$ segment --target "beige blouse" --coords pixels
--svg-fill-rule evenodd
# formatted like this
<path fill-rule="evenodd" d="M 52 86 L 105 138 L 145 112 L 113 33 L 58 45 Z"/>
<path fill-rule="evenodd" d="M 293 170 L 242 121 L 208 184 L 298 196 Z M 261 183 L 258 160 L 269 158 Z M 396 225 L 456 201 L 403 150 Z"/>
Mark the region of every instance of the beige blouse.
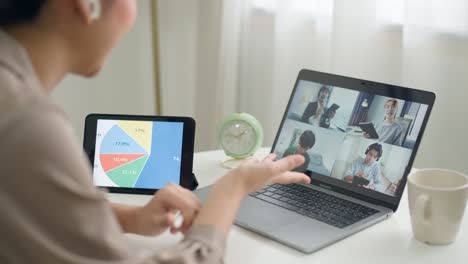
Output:
<path fill-rule="evenodd" d="M 6 33 L 0 30 L 0 230 L 0 263 L 186 263 L 222 263 L 225 249 L 225 236 L 212 226 L 193 226 L 191 230 L 181 242 L 172 248 L 144 257 L 128 248 L 122 231 L 103 193 L 93 186 L 90 166 L 65 114 L 47 95 L 42 89 L 27 53 L 18 42 Z"/>

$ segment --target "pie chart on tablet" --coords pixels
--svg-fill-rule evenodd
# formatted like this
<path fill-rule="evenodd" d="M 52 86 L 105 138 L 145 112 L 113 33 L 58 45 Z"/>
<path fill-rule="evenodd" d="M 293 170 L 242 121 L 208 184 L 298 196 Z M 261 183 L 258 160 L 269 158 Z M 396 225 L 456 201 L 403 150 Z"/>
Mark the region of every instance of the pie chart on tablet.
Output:
<path fill-rule="evenodd" d="M 123 121 L 119 121 L 104 136 L 100 149 L 99 159 L 103 170 L 110 180 L 118 187 L 134 187 L 141 176 L 147 162 L 151 155 L 152 141 L 152 129 L 153 124 L 149 122 Z"/>
<path fill-rule="evenodd" d="M 96 140 L 93 169 L 93 181 L 98 186 L 124 188 L 147 189 L 160 189 L 170 183 L 180 184 L 183 129 L 183 122 L 171 122 L 128 120 L 98 120 L 96 132 Z"/>

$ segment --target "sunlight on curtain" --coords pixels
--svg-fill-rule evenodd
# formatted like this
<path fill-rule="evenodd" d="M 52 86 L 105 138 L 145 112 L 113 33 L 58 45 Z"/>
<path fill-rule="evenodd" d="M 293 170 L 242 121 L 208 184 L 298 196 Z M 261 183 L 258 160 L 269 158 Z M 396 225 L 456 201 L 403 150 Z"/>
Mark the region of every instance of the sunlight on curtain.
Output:
<path fill-rule="evenodd" d="M 233 112 L 244 111 L 255 115 L 263 124 L 265 132 L 265 147 L 272 144 L 297 75 L 300 69 L 304 68 L 432 91 L 437 94 L 437 100 L 418 155 L 416 166 L 446 167 L 461 170 L 468 173 L 468 165 L 462 163 L 463 157 L 468 157 L 468 143 L 465 139 L 468 123 L 465 101 L 468 91 L 465 87 L 468 83 L 468 5 L 467 0 L 237 0 L 159 0 L 160 6 L 158 17 L 160 21 L 162 101 L 164 114 L 181 114 L 193 116 L 197 121 L 196 150 L 217 149 L 216 132 L 223 117 Z M 457 153 L 455 158 L 446 153 Z"/>
<path fill-rule="evenodd" d="M 387 25 L 397 25 L 401 26 L 404 22 L 405 0 L 393 0 L 389 1 L 385 0 L 377 0 L 376 16 L 382 24 Z"/>
<path fill-rule="evenodd" d="M 468 82 L 468 5 L 466 0 L 352 0 L 246 0 L 239 54 L 239 110 L 250 112 L 261 119 L 266 131 L 265 144 L 272 143 L 296 77 L 301 68 L 305 68 L 412 87 L 436 92 L 438 98 L 416 164 L 422 166 L 442 166 L 468 171 L 460 159 L 451 159 L 436 153 L 449 153 L 454 150 L 468 157 L 468 143 L 459 144 L 457 139 L 463 139 L 468 128 L 467 111 L 460 112 L 466 102 L 462 98 L 468 96 L 468 92 L 463 88 Z M 453 139 L 442 141 L 449 133 Z"/>

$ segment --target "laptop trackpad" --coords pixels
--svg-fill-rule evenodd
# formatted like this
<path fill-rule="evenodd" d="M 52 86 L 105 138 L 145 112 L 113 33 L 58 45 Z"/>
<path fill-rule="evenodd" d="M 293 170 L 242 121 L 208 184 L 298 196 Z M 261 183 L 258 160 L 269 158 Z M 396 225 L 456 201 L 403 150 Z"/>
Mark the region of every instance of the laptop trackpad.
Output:
<path fill-rule="evenodd" d="M 242 226 L 249 227 L 266 232 L 276 230 L 281 227 L 303 220 L 304 217 L 296 213 L 261 200 L 248 196 L 243 202 L 236 218 L 236 224 Z"/>
<path fill-rule="evenodd" d="M 248 196 L 243 202 L 239 210 L 235 221 L 238 225 L 252 228 L 259 231 L 268 232 L 281 228 L 305 219 L 304 217 L 296 213 L 261 200 Z M 205 202 L 208 196 L 211 186 L 210 186 L 195 190 L 195 194 L 199 197 L 202 202 Z"/>

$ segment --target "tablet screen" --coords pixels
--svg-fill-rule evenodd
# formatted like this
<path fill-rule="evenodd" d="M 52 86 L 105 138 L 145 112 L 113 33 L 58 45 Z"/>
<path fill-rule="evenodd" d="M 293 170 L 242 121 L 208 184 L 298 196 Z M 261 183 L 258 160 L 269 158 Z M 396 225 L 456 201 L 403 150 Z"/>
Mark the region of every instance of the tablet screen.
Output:
<path fill-rule="evenodd" d="M 112 187 L 150 189 L 160 189 L 170 182 L 180 184 L 184 122 L 144 121 L 114 120 L 101 119 L 97 123 L 93 178 L 94 182 L 97 186 Z"/>

